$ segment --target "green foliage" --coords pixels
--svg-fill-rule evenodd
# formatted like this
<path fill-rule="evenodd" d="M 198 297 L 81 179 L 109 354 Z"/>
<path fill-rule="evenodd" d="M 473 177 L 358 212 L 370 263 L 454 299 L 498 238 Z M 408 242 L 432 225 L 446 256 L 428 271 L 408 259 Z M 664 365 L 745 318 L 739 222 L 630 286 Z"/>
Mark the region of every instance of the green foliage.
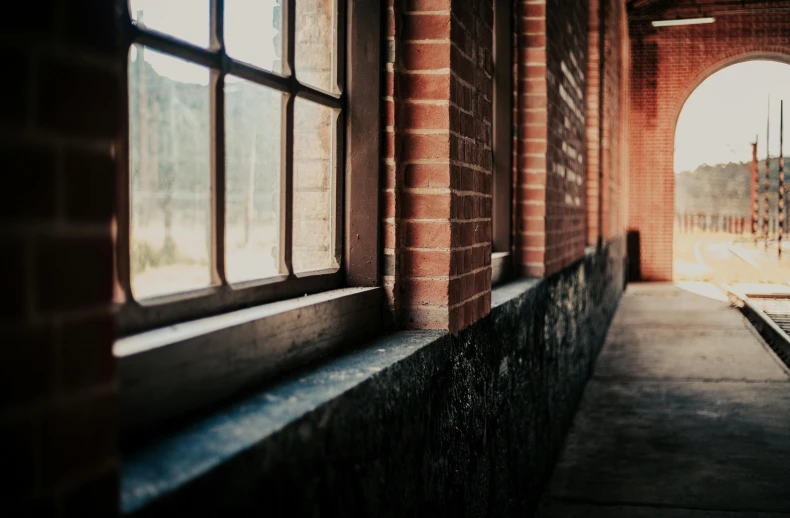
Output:
<path fill-rule="evenodd" d="M 751 182 L 751 163 L 732 163 L 712 165 L 704 164 L 693 171 L 681 172 L 675 176 L 675 213 L 696 213 L 715 214 L 750 218 Z M 770 160 L 769 177 L 769 195 L 771 210 L 775 210 L 778 194 L 778 157 Z M 764 160 L 760 162 L 758 171 L 760 186 L 761 208 L 764 198 L 765 174 Z M 790 180 L 790 176 L 785 170 L 785 181 Z"/>
<path fill-rule="evenodd" d="M 160 264 L 161 264 L 160 255 L 148 242 L 142 241 L 134 245 L 131 255 L 131 265 L 132 273 L 136 275 L 140 274 L 150 267 L 154 268 Z"/>
<path fill-rule="evenodd" d="M 157 249 L 148 242 L 144 241 L 140 241 L 134 244 L 131 256 L 131 263 L 132 273 L 136 275 L 140 274 L 150 268 L 153 269 L 164 266 L 175 264 L 188 264 L 192 262 L 189 257 L 182 256 L 179 252 L 176 244 L 172 237 L 167 236 L 162 247 Z"/>

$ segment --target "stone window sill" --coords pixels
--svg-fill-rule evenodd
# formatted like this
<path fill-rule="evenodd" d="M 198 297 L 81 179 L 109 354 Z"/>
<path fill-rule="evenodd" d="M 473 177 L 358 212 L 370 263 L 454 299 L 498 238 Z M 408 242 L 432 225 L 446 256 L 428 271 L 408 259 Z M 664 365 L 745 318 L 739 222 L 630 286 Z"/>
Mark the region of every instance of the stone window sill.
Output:
<path fill-rule="evenodd" d="M 141 436 L 147 436 L 173 421 L 222 402 L 232 396 L 252 389 L 264 382 L 334 352 L 366 341 L 381 332 L 381 309 L 382 297 L 380 288 L 346 288 L 267 304 L 175 325 L 120 339 L 115 343 L 114 352 L 119 365 L 122 442 L 139 442 Z"/>
<path fill-rule="evenodd" d="M 355 391 L 386 390 L 386 383 L 376 383 L 376 379 L 427 347 L 450 338 L 449 334 L 439 331 L 402 331 L 374 340 L 364 347 L 327 361 L 309 370 L 273 385 L 164 437 L 124 457 L 121 470 L 121 510 L 124 515 L 135 515 L 151 510 L 174 508 L 181 493 L 200 481 L 204 482 L 214 475 L 226 477 L 238 470 L 249 469 L 249 458 L 266 449 L 266 443 L 279 434 L 296 432 L 300 420 L 315 412 L 325 412 L 326 419 L 331 419 L 329 411 L 338 404 L 344 394 Z M 544 281 L 539 279 L 519 279 L 495 288 L 492 294 L 492 312 L 487 318 L 496 318 L 500 307 L 530 294 Z"/>

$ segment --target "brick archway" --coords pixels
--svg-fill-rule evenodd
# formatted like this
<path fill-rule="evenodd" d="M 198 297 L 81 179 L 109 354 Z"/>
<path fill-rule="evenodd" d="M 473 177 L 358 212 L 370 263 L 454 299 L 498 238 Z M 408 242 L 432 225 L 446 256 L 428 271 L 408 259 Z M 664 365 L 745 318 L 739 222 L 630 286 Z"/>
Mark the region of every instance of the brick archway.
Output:
<path fill-rule="evenodd" d="M 723 17 L 714 24 L 660 29 L 652 28 L 648 22 L 632 23 L 631 126 L 631 166 L 629 209 L 629 230 L 639 232 L 641 264 L 640 271 L 642 280 L 657 281 L 671 280 L 673 275 L 674 154 L 676 126 L 681 111 L 690 94 L 707 78 L 716 72 L 734 64 L 760 59 L 777 61 L 790 64 L 790 14 L 756 14 Z"/>
<path fill-rule="evenodd" d="M 676 103 L 673 112 L 673 144 L 675 137 L 675 133 L 680 114 L 687 101 L 691 95 L 704 81 L 718 72 L 734 65 L 751 61 L 772 61 L 790 65 L 790 47 L 783 49 L 780 48 L 774 51 L 767 51 L 758 49 L 747 51 L 726 57 L 699 73 L 695 79 L 690 83 L 687 89 L 683 91 Z"/>

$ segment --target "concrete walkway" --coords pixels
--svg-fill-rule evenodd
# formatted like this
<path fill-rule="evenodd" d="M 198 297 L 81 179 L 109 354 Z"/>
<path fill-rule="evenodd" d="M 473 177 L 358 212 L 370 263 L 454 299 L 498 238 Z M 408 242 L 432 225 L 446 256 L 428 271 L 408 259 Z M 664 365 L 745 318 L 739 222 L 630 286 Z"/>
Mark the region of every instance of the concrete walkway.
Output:
<path fill-rule="evenodd" d="M 680 518 L 790 517 L 790 375 L 738 311 L 723 300 L 715 300 L 666 284 L 630 285 L 614 320 L 593 377 L 588 386 L 538 515 L 543 518 L 552 517 Z"/>

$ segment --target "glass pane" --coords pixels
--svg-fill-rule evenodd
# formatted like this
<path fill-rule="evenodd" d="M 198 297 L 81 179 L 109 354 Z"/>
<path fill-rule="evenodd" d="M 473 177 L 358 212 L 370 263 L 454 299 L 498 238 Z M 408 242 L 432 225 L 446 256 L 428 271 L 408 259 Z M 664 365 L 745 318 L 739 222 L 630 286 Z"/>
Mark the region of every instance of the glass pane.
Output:
<path fill-rule="evenodd" d="M 211 241 L 210 136 L 208 69 L 136 45 L 132 48 L 129 71 L 130 163 L 131 220 L 130 225 L 131 276 L 133 293 L 137 299 L 206 287 L 211 283 L 210 245 Z"/>
<path fill-rule="evenodd" d="M 225 83 L 226 141 L 226 276 L 231 283 L 276 276 L 280 271 L 280 247 L 281 131 L 283 104 L 283 94 L 269 88 L 228 76 Z"/>
<path fill-rule="evenodd" d="M 333 200 L 336 192 L 335 179 L 335 110 L 297 97 L 294 107 L 294 194 L 293 221 L 293 265 L 295 273 L 320 270 L 336 266 L 335 254 L 334 217 L 335 204 Z"/>
<path fill-rule="evenodd" d="M 130 0 L 130 12 L 133 20 L 137 23 L 152 29 L 200 46 L 207 47 L 210 41 L 210 5 L 209 0 Z"/>
<path fill-rule="evenodd" d="M 337 90 L 336 83 L 334 79 L 334 44 L 336 37 L 335 0 L 297 0 L 296 5 L 296 16 L 295 59 L 296 77 L 300 82 L 311 85 L 324 90 L 333 92 Z"/>
<path fill-rule="evenodd" d="M 282 0 L 225 0 L 224 24 L 225 22 L 224 34 L 226 50 L 229 56 L 261 68 L 279 73 L 281 72 L 282 46 L 282 6 Z"/>

